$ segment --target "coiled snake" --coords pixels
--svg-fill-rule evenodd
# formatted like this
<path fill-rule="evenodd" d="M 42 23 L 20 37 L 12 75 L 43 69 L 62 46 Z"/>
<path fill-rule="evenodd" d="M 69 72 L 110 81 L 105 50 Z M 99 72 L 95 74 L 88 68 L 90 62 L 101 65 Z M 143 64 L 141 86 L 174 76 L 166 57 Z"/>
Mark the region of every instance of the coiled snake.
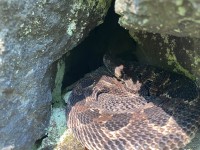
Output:
<path fill-rule="evenodd" d="M 199 128 L 200 118 L 200 113 L 199 94 L 198 89 L 194 82 L 187 78 L 181 75 L 147 65 L 139 65 L 135 63 L 125 62 L 106 54 L 104 57 L 104 62 L 105 66 L 99 68 L 95 71 L 86 75 L 86 76 L 77 83 L 70 96 L 68 106 L 69 117 L 68 120 L 68 125 L 77 139 L 90 150 L 174 150 L 183 148 L 190 142 Z"/>

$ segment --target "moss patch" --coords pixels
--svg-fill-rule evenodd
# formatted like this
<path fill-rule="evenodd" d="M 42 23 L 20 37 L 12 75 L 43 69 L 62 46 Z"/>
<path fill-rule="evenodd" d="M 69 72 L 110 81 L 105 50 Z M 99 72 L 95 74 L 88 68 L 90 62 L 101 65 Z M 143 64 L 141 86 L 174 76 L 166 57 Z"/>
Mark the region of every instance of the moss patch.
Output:
<path fill-rule="evenodd" d="M 195 80 L 195 77 L 187 70 L 181 66 L 179 62 L 178 62 L 176 57 L 173 51 L 168 48 L 167 50 L 166 57 L 168 61 L 168 65 L 172 66 L 172 65 L 176 68 L 172 71 L 179 72 L 183 73 L 185 76 L 186 76 L 193 80 Z"/>
<path fill-rule="evenodd" d="M 62 59 L 58 61 L 57 66 L 57 71 L 55 81 L 55 88 L 54 88 L 52 93 L 53 99 L 52 101 L 54 105 L 53 107 L 59 107 L 63 105 L 61 94 L 62 83 L 64 75 L 65 68 L 65 64 L 64 59 L 63 61 Z"/>
<path fill-rule="evenodd" d="M 84 148 L 81 144 L 81 143 L 76 140 L 78 139 L 75 139 L 71 131 L 72 130 L 67 130 L 62 136 L 60 139 L 60 143 L 58 143 L 56 147 L 55 146 L 54 150 L 84 150 Z"/>

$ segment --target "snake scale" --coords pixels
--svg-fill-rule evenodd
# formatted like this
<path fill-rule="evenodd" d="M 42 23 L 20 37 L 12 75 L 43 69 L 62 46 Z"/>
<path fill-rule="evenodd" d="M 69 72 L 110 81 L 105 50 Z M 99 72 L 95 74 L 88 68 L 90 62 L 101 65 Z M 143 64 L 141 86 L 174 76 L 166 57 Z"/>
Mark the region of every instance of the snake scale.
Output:
<path fill-rule="evenodd" d="M 68 126 L 71 128 L 74 135 L 82 144 L 90 150 L 176 150 L 184 148 L 192 139 L 199 128 L 200 120 L 199 90 L 194 82 L 188 78 L 180 74 L 174 73 L 148 65 L 142 65 L 132 62 L 127 62 L 107 54 L 104 57 L 104 65 L 93 72 L 88 74 L 77 83 L 70 95 L 68 105 Z"/>

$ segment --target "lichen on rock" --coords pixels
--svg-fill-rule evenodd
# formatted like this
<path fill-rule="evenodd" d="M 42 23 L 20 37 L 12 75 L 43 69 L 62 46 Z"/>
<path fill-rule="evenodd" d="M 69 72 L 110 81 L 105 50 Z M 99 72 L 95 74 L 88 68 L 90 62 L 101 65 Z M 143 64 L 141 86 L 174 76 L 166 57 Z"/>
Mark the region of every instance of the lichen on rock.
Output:
<path fill-rule="evenodd" d="M 115 11 L 120 15 L 119 24 L 123 27 L 127 29 L 132 37 L 137 41 L 138 45 L 136 54 L 141 63 L 146 63 L 181 73 L 190 78 L 196 81 L 200 87 L 200 72 L 199 68 L 200 60 L 199 62 L 200 54 L 199 52 L 200 48 L 199 42 L 200 36 L 199 22 L 200 12 L 198 8 L 200 5 L 199 1 L 196 0 L 192 1 L 185 1 L 181 0 L 175 1 L 159 1 L 141 0 L 135 1 L 116 0 L 115 7 Z"/>
<path fill-rule="evenodd" d="M 0 117 L 0 142 L 0 149 L 11 147 L 16 150 L 27 149 L 33 149 L 36 141 L 40 139 L 45 135 L 51 115 L 52 89 L 54 85 L 55 65 L 51 65 L 64 54 L 72 49 L 84 39 L 93 28 L 103 21 L 112 0 L 90 1 L 85 1 L 81 0 L 77 1 L 54 0 L 48 1 L 40 0 L 36 1 L 32 0 L 14 0 L 10 1 L 2 0 L 0 2 L 0 86 L 0 113 L 2 114 Z M 73 6 L 79 6 L 74 11 Z"/>
<path fill-rule="evenodd" d="M 165 34 L 182 37 L 191 37 L 200 38 L 200 27 L 199 29 L 200 19 L 199 21 L 200 13 L 199 9 L 200 4 L 198 0 L 188 1 L 179 0 L 175 1 L 161 1 L 141 0 L 116 0 L 115 7 L 115 11 L 121 16 L 119 20 L 120 25 L 130 30 L 139 30 L 146 31 L 154 33 L 160 33 Z"/>

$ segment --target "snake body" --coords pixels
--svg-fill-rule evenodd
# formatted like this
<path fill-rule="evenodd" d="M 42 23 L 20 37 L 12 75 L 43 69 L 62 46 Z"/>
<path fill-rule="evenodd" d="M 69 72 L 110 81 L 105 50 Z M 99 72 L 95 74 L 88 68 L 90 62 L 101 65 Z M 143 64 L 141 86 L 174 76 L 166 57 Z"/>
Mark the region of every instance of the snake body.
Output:
<path fill-rule="evenodd" d="M 126 62 L 108 55 L 104 55 L 104 62 L 105 66 L 99 68 L 93 72 L 88 74 L 76 84 L 69 98 L 68 109 L 68 126 L 71 128 L 74 135 L 80 142 L 90 150 L 174 150 L 184 148 L 191 140 L 195 135 L 199 127 L 200 121 L 200 109 L 198 88 L 194 82 L 185 76 L 147 65 L 142 65 L 135 63 Z"/>

